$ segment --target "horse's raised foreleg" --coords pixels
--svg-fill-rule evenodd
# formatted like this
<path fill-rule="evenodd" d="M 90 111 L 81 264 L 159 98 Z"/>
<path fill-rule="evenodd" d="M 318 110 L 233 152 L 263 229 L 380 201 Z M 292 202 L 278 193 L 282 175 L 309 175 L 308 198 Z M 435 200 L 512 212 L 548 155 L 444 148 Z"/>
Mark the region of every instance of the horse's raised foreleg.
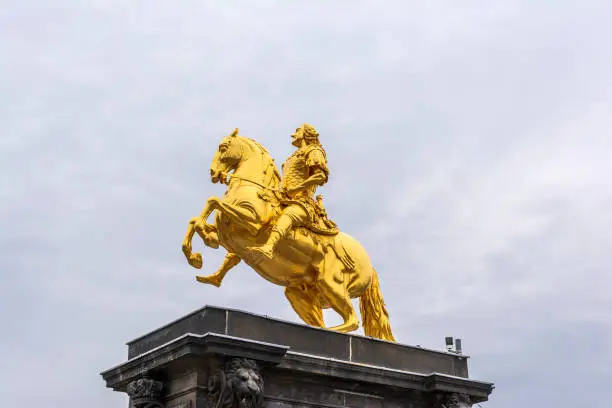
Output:
<path fill-rule="evenodd" d="M 220 245 L 218 236 L 216 228 L 212 225 L 201 222 L 201 218 L 198 222 L 195 223 L 195 230 L 198 234 L 205 244 L 207 246 L 217 249 Z"/>
<path fill-rule="evenodd" d="M 196 216 L 190 220 L 188 224 L 188 228 L 182 245 L 182 250 L 187 259 L 189 264 L 194 267 L 198 269 L 202 268 L 202 257 L 200 253 L 192 253 L 192 239 L 194 234 L 196 230 L 196 225 L 199 220 Z"/>
<path fill-rule="evenodd" d="M 189 222 L 187 232 L 183 241 L 182 250 L 191 266 L 201 269 L 203 262 L 201 253 L 192 253 L 192 239 L 195 232 L 200 236 L 206 245 L 215 248 L 219 248 L 219 240 L 217 235 L 215 226 L 206 222 L 207 219 L 213 211 L 218 210 L 228 217 L 231 221 L 244 226 L 255 235 L 259 231 L 259 226 L 255 212 L 247 208 L 234 205 L 230 205 L 225 203 L 217 197 L 210 197 L 207 201 L 203 210 L 199 217 L 192 218 Z"/>
<path fill-rule="evenodd" d="M 239 256 L 233 253 L 227 253 L 223 262 L 219 269 L 214 273 L 208 276 L 196 276 L 196 279 L 198 282 L 210 284 L 219 287 L 223 279 L 229 270 L 235 266 L 240 263 L 241 259 Z"/>
<path fill-rule="evenodd" d="M 255 236 L 258 232 L 260 227 L 260 223 L 254 210 L 250 208 L 237 205 L 228 204 L 216 197 L 212 197 L 208 199 L 204 209 L 201 214 L 201 218 L 204 222 L 213 211 L 216 210 L 220 212 L 224 215 L 229 218 L 230 222 L 243 226 L 251 233 Z"/>

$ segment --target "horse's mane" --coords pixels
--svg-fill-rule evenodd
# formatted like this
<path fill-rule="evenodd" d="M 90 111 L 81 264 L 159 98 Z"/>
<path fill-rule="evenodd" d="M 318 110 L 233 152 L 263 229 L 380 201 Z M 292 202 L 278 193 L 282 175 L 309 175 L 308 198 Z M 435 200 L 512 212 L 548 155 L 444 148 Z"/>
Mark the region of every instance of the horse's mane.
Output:
<path fill-rule="evenodd" d="M 264 182 L 270 184 L 272 188 L 276 187 L 280 181 L 280 175 L 272 157 L 270 155 L 266 148 L 258 142 L 252 138 L 242 137 L 245 141 L 247 143 L 254 147 L 254 150 L 259 150 L 264 158 L 265 169 Z"/>

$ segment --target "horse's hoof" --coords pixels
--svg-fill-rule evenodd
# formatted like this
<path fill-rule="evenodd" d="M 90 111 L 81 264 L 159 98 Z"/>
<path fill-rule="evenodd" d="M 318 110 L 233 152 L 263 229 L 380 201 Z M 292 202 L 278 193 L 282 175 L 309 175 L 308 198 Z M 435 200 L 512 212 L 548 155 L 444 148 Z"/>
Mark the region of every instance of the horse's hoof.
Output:
<path fill-rule="evenodd" d="M 199 253 L 195 253 L 197 254 L 192 254 L 192 255 L 189 259 L 189 264 L 193 267 L 197 269 L 201 269 L 203 265 L 202 255 Z"/>
<path fill-rule="evenodd" d="M 218 279 L 214 277 L 208 276 L 202 276 L 196 275 L 196 280 L 201 283 L 210 284 L 217 287 L 220 287 L 221 283 L 222 282 Z"/>
<path fill-rule="evenodd" d="M 359 327 L 359 321 L 356 319 L 350 319 L 350 320 L 346 322 L 343 324 L 337 326 L 331 327 L 328 329 L 344 333 L 351 332 L 358 329 Z"/>

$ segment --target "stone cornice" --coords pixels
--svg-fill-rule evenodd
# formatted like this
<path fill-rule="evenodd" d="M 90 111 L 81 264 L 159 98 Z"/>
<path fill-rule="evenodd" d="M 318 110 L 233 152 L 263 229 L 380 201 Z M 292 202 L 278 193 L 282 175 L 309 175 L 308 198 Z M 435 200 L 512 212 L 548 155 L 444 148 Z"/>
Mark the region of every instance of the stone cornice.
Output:
<path fill-rule="evenodd" d="M 273 365 L 277 365 L 290 347 L 228 336 L 215 333 L 208 333 L 202 335 L 187 333 L 169 342 L 131 359 L 124 363 L 101 373 L 109 388 L 116 390 L 123 390 L 127 383 L 145 373 L 157 370 L 172 362 L 176 361 L 188 356 L 220 355 L 227 356 L 248 358 Z"/>

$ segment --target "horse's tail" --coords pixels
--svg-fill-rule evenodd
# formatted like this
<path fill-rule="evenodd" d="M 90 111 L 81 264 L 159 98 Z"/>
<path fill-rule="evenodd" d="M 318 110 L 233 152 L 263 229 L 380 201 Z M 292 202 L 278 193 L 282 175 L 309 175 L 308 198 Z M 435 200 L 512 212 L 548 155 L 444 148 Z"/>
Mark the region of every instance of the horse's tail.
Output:
<path fill-rule="evenodd" d="M 395 340 L 390 327 L 389 318 L 380 289 L 377 271 L 373 268 L 373 273 L 371 281 L 366 290 L 360 298 L 360 309 L 365 335 L 368 336 L 394 342 Z"/>

